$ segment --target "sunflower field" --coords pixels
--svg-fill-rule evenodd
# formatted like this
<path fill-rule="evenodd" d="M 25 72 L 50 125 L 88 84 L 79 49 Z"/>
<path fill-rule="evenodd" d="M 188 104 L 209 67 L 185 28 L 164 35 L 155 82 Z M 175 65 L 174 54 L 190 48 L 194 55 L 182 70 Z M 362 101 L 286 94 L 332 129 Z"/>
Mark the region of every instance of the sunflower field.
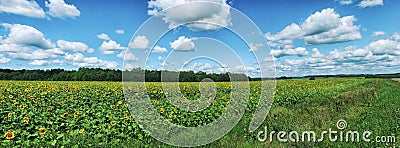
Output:
<path fill-rule="evenodd" d="M 125 99 L 121 82 L 84 82 L 20 81 L 0 81 L 0 133 L 2 133 L 0 147 L 91 147 L 95 146 L 106 147 L 114 146 L 119 147 L 147 146 L 152 147 L 157 146 L 169 146 L 154 139 L 135 122 L 135 117 L 130 114 L 128 103 Z M 358 124 L 355 128 L 370 128 L 379 131 L 378 133 L 389 135 L 400 135 L 400 114 L 399 97 L 386 91 L 400 88 L 397 82 L 380 79 L 365 79 L 348 78 L 344 79 L 296 80 L 282 80 L 277 81 L 274 103 L 263 126 L 267 126 L 271 129 L 298 129 L 334 127 L 335 118 L 343 118 Z M 147 91 L 153 106 L 166 121 L 183 126 L 191 127 L 208 124 L 218 118 L 230 104 L 231 83 L 227 82 L 215 82 L 217 90 L 213 99 L 206 100 L 209 107 L 199 112 L 189 112 L 180 110 L 173 106 L 165 96 L 167 92 L 162 89 L 161 83 L 157 82 L 146 83 Z M 235 128 L 221 139 L 206 146 L 211 147 L 262 146 L 332 146 L 331 143 L 277 143 L 261 142 L 257 141 L 256 134 L 248 132 L 247 128 L 253 113 L 257 107 L 261 86 L 261 82 L 250 82 L 250 97 L 245 114 L 242 119 Z M 185 82 L 179 84 L 182 94 L 190 100 L 197 100 L 201 95 L 198 82 Z M 383 114 L 375 113 L 377 109 L 386 111 Z M 397 103 L 387 104 L 397 99 Z M 369 142 L 360 146 L 370 146 Z M 385 119 L 385 124 L 380 123 Z M 369 124 L 364 125 L 368 120 Z"/>

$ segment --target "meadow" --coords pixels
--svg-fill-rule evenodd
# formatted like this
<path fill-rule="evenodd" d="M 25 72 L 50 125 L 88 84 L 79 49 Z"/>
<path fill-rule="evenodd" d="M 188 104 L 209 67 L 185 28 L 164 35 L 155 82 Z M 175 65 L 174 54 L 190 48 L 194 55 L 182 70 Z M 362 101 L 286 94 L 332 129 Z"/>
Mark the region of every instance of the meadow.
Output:
<path fill-rule="evenodd" d="M 350 147 L 371 147 L 400 146 L 400 83 L 389 79 L 331 78 L 333 79 L 301 80 L 278 80 L 276 86 L 276 92 L 273 105 L 265 121 L 255 132 L 249 132 L 248 127 L 260 95 L 261 82 L 250 82 L 250 98 L 244 115 L 237 125 L 226 135 L 220 139 L 203 147 L 329 147 L 333 146 Z M 130 115 L 128 103 L 123 96 L 123 90 L 121 82 L 75 82 L 50 81 L 0 81 L 0 119 L 1 147 L 123 147 L 172 147 L 154 139 L 135 122 L 135 117 Z M 208 108 L 199 112 L 189 112 L 180 110 L 174 107 L 165 96 L 165 92 L 159 82 L 147 82 L 146 87 L 153 106 L 166 121 L 179 125 L 191 127 L 208 124 L 218 118 L 230 104 L 230 96 L 231 86 L 229 82 L 216 82 L 217 91 Z M 394 142 L 331 142 L 326 139 L 320 142 L 279 142 L 275 136 L 273 141 L 260 142 L 257 138 L 257 132 L 264 130 L 264 126 L 270 131 L 304 131 L 311 130 L 319 132 L 330 128 L 336 129 L 336 122 L 341 119 L 348 121 L 347 129 L 355 131 L 363 131 L 368 130 L 372 132 L 371 139 L 375 140 L 375 136 L 392 136 L 396 138 Z M 197 82 L 184 82 L 179 84 L 184 96 L 191 99 L 195 100 L 201 96 Z"/>

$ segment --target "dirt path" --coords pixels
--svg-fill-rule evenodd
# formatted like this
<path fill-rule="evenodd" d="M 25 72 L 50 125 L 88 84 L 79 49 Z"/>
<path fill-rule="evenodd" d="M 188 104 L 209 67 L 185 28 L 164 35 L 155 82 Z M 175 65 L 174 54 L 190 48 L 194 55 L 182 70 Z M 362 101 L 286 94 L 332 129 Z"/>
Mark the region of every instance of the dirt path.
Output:
<path fill-rule="evenodd" d="M 393 78 L 392 80 L 400 82 L 400 78 Z"/>

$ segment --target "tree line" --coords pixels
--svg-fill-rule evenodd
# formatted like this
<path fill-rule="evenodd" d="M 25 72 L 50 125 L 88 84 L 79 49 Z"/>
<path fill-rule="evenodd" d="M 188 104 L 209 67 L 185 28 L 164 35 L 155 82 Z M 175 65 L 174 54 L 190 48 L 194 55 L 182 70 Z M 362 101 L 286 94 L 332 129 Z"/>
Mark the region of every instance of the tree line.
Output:
<path fill-rule="evenodd" d="M 94 68 L 80 68 L 77 70 L 51 69 L 47 70 L 28 70 L 24 69 L 20 70 L 4 69 L 0 69 L 0 80 L 19 80 L 42 81 L 122 81 L 122 75 L 123 71 L 119 70 L 110 69 Z M 132 77 L 132 80 L 138 80 L 133 77 L 140 77 L 133 75 L 140 73 L 145 75 L 145 82 L 161 82 L 161 76 L 163 72 L 168 73 L 168 75 L 175 76 L 179 75 L 179 82 L 199 82 L 206 78 L 209 78 L 216 82 L 226 82 L 231 81 L 231 76 L 237 76 L 241 78 L 246 78 L 250 80 L 252 79 L 243 74 L 219 73 L 221 74 L 213 73 L 208 73 L 200 71 L 199 72 L 187 71 L 176 72 L 168 71 L 154 70 L 134 69 L 130 71 L 125 71 L 128 76 Z M 168 79 L 167 77 L 167 81 L 174 81 L 173 79 Z M 163 81 L 166 81 L 164 78 Z"/>

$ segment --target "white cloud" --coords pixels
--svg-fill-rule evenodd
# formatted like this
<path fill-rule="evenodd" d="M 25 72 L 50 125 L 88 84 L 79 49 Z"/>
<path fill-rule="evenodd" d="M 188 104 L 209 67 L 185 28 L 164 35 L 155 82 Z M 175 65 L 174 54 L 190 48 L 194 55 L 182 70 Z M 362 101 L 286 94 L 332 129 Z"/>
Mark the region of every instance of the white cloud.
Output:
<path fill-rule="evenodd" d="M 0 24 L 7 29 L 11 30 L 10 31 L 7 37 L 3 41 L 3 43 L 10 44 L 17 44 L 29 46 L 35 46 L 35 47 L 44 49 L 55 48 L 55 47 L 54 43 L 53 45 L 50 40 L 45 38 L 44 34 L 38 30 L 30 26 L 18 24 L 14 24 L 2 23 L 4 24 Z"/>
<path fill-rule="evenodd" d="M 367 50 L 371 51 L 376 55 L 390 54 L 391 55 L 400 55 L 400 44 L 399 42 L 387 39 L 384 40 L 382 39 L 370 43 L 369 45 L 365 47 Z"/>
<path fill-rule="evenodd" d="M 383 6 L 384 4 L 383 5 L 383 0 L 362 0 L 359 4 L 358 6 L 363 8 L 367 7 L 371 7 L 380 5 Z"/>
<path fill-rule="evenodd" d="M 29 50 L 21 52 L 9 52 L 8 55 L 13 58 L 23 60 L 42 60 L 51 58 L 55 58 L 59 56 L 58 55 L 55 51 L 54 53 L 55 50 L 51 49 L 47 50 L 39 49 L 35 50 L 29 49 Z"/>
<path fill-rule="evenodd" d="M 315 35 L 310 36 L 306 36 L 304 39 L 306 43 L 306 44 L 310 45 L 323 44 L 330 44 L 335 43 L 346 42 L 361 39 L 362 37 L 359 31 L 359 26 L 356 26 L 352 23 L 357 19 L 353 16 L 348 16 L 341 18 L 337 21 L 339 21 L 339 26 L 328 31 L 323 32 Z"/>
<path fill-rule="evenodd" d="M 254 43 L 250 43 L 249 47 L 250 45 L 249 51 L 253 51 L 254 52 L 258 51 L 258 48 L 263 47 L 263 44 L 259 43 L 255 44 Z"/>
<path fill-rule="evenodd" d="M 124 34 L 125 32 L 125 30 L 119 29 L 115 31 L 117 34 Z"/>
<path fill-rule="evenodd" d="M 50 1 L 45 1 L 45 5 L 48 9 L 49 7 L 49 12 L 48 12 L 50 16 L 62 18 L 68 18 L 66 17 L 72 18 L 76 18 L 74 17 L 80 16 L 80 11 L 74 5 L 70 4 L 66 4 L 64 0 L 48 0 Z"/>
<path fill-rule="evenodd" d="M 180 36 L 178 39 L 172 42 L 170 42 L 170 45 L 173 50 L 180 51 L 193 51 L 195 47 L 195 45 L 192 41 L 192 39 L 187 38 L 183 36 Z"/>
<path fill-rule="evenodd" d="M 99 48 L 99 50 L 100 50 L 102 54 L 114 54 L 115 51 L 125 49 L 125 48 L 120 45 L 120 44 L 115 41 L 111 40 L 107 41 L 103 41 L 103 42 Z"/>
<path fill-rule="evenodd" d="M 400 33 L 396 32 L 395 32 L 391 38 L 390 36 L 390 39 L 398 41 L 396 40 L 400 40 Z"/>
<path fill-rule="evenodd" d="M 215 30 L 221 27 L 217 25 L 225 27 L 231 25 L 230 16 L 230 6 L 226 2 L 226 0 L 156 0 L 148 2 L 148 6 L 150 9 L 148 12 L 149 15 L 153 15 L 163 17 L 166 23 L 168 23 L 170 28 L 174 28 L 179 25 L 190 22 L 200 22 L 198 23 L 192 23 L 186 26 L 190 29 L 195 31 L 210 30 Z M 208 2 L 212 2 L 214 4 L 207 3 L 197 3 L 195 4 L 190 2 L 199 2 L 197 1 Z M 184 3 L 186 5 L 180 5 Z M 215 4 L 214 3 L 218 3 L 219 5 Z"/>
<path fill-rule="evenodd" d="M 157 60 L 158 59 L 160 61 L 162 61 L 164 58 L 162 56 L 158 56 Z"/>
<path fill-rule="evenodd" d="M 157 46 L 155 46 L 153 50 L 152 51 L 152 52 L 157 53 L 164 53 L 168 52 L 166 48 Z"/>
<path fill-rule="evenodd" d="M 277 49 L 286 49 L 293 48 L 293 40 L 298 39 L 303 39 L 307 45 L 326 44 L 330 44 L 351 41 L 361 39 L 362 37 L 359 31 L 360 26 L 353 25 L 357 19 L 353 16 L 346 16 L 342 17 L 331 8 L 326 8 L 307 17 L 305 21 L 299 25 L 294 23 L 286 27 L 281 31 L 274 35 L 268 32 L 265 36 L 269 42 L 270 47 L 274 47 Z"/>
<path fill-rule="evenodd" d="M 4 54 L 0 54 L 0 64 L 3 64 L 8 63 L 12 60 L 11 59 L 4 57 Z"/>
<path fill-rule="evenodd" d="M 124 51 L 120 52 L 117 56 L 117 57 L 125 60 L 126 61 L 130 61 L 134 62 L 139 60 L 138 59 L 132 52 L 128 51 L 127 52 Z"/>
<path fill-rule="evenodd" d="M 97 37 L 102 40 L 107 40 L 107 41 L 112 39 L 106 34 L 104 33 L 100 33 L 102 34 L 98 34 Z"/>
<path fill-rule="evenodd" d="M 58 39 L 57 44 L 60 49 L 60 50 L 65 51 L 80 52 L 93 53 L 94 51 L 94 49 L 90 48 L 87 44 L 80 42 L 71 42 L 63 40 L 59 40 Z"/>
<path fill-rule="evenodd" d="M 40 66 L 45 66 L 51 64 L 51 61 L 43 60 L 34 60 L 34 61 L 29 63 L 29 65 Z"/>
<path fill-rule="evenodd" d="M 45 17 L 45 13 L 41 7 L 33 0 L 0 0 L 0 13 L 5 12 L 5 13 L 9 13 L 26 16 L 29 17 L 39 18 L 43 18 Z"/>
<path fill-rule="evenodd" d="M 144 49 L 149 48 L 149 40 L 145 37 L 147 36 L 136 36 L 130 44 L 129 43 L 129 48 L 140 49 Z"/>
<path fill-rule="evenodd" d="M 342 5 L 349 5 L 354 3 L 354 1 L 352 0 L 334 0 L 337 1 Z"/>
<path fill-rule="evenodd" d="M 308 53 L 305 48 L 301 47 L 298 47 L 294 49 L 290 49 L 276 50 L 271 50 L 271 55 L 277 58 L 279 58 L 285 56 L 304 56 L 308 55 Z"/>
<path fill-rule="evenodd" d="M 118 67 L 118 63 L 114 61 L 107 61 L 99 59 L 96 57 L 86 57 L 80 53 L 75 53 L 77 54 L 67 54 L 64 56 L 64 60 L 68 63 L 74 66 L 83 67 L 99 67 L 112 68 L 116 68 Z"/>
<path fill-rule="evenodd" d="M 372 37 L 375 38 L 379 36 L 383 36 L 387 34 L 386 33 L 382 31 L 376 31 L 375 33 L 374 31 Z"/>
<path fill-rule="evenodd" d="M 340 23 L 340 15 L 335 12 L 334 9 L 330 8 L 323 9 L 323 10 L 319 12 L 316 12 L 308 17 L 301 25 L 303 31 L 305 36 L 320 34 L 321 33 L 326 32 L 335 28 L 339 27 Z"/>

